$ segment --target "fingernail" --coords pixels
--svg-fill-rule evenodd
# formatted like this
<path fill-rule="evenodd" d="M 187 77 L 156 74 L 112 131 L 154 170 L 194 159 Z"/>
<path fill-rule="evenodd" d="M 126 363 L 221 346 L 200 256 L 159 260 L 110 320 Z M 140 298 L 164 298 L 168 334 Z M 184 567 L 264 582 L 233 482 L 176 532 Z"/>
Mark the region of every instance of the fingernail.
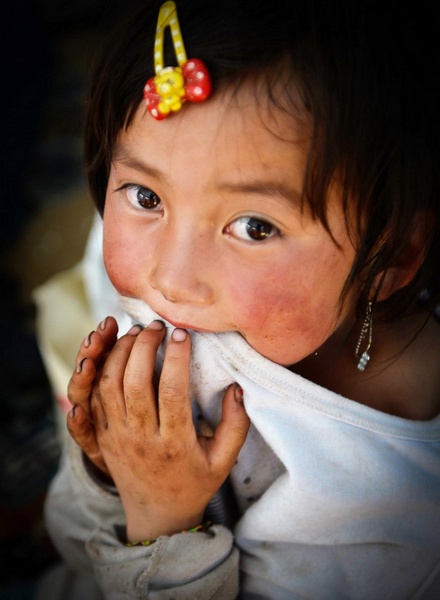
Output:
<path fill-rule="evenodd" d="M 243 390 L 239 384 L 235 382 L 234 387 L 234 393 L 235 399 L 237 403 L 243 404 Z"/>
<path fill-rule="evenodd" d="M 78 374 L 82 372 L 82 370 L 83 364 L 86 359 L 87 358 L 83 358 L 77 366 L 76 371 Z"/>
<path fill-rule="evenodd" d="M 163 330 L 165 326 L 163 322 L 159 320 L 154 320 L 148 325 L 148 329 L 159 331 Z"/>
<path fill-rule="evenodd" d="M 135 336 L 139 334 L 142 330 L 142 326 L 138 324 L 134 325 L 134 327 L 133 325 L 127 333 L 129 335 Z"/>
<path fill-rule="evenodd" d="M 89 334 L 84 340 L 83 344 L 85 348 L 88 348 L 90 346 L 91 342 L 91 337 L 94 332 L 95 331 L 93 331 L 89 333 Z"/>
<path fill-rule="evenodd" d="M 187 332 L 183 329 L 175 328 L 171 336 L 174 341 L 178 342 L 182 342 L 186 339 L 187 335 Z"/>
<path fill-rule="evenodd" d="M 98 326 L 100 330 L 104 330 L 106 326 L 108 317 L 104 318 L 100 323 L 99 326 Z"/>

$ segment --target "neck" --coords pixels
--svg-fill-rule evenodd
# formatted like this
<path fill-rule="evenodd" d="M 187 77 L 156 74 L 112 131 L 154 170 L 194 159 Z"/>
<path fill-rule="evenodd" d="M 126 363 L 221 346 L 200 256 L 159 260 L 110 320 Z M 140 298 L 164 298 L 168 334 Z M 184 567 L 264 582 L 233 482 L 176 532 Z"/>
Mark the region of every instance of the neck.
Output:
<path fill-rule="evenodd" d="M 424 313 L 395 323 L 375 323 L 370 354 L 372 358 L 363 372 L 357 369 L 358 358 L 354 354 L 362 323 L 355 323 L 354 326 L 347 325 L 333 334 L 320 348 L 300 362 L 292 366 L 291 370 L 321 386 L 331 390 L 345 397 L 369 406 L 383 412 L 410 419 L 423 420 L 430 419 L 440 413 L 440 375 L 437 370 L 440 359 L 440 326 Z"/>

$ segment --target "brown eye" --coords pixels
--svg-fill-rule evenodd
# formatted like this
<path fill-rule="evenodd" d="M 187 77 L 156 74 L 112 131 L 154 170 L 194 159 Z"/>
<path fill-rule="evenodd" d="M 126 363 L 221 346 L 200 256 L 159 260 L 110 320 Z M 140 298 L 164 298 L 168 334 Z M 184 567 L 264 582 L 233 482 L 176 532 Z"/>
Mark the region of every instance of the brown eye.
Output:
<path fill-rule="evenodd" d="M 241 217 L 235 220 L 228 225 L 225 230 L 227 233 L 238 239 L 250 242 L 263 242 L 269 239 L 277 237 L 281 235 L 280 231 L 277 227 L 266 221 L 255 217 L 250 217 Z"/>
<path fill-rule="evenodd" d="M 137 190 L 136 197 L 138 204 L 142 207 L 146 209 L 152 209 L 156 208 L 160 205 L 161 201 L 157 194 L 151 190 L 140 186 Z"/>
<path fill-rule="evenodd" d="M 261 241 L 266 239 L 272 236 L 274 232 L 274 226 L 264 221 L 254 218 L 250 218 L 246 224 L 246 228 L 248 236 L 255 241 Z"/>

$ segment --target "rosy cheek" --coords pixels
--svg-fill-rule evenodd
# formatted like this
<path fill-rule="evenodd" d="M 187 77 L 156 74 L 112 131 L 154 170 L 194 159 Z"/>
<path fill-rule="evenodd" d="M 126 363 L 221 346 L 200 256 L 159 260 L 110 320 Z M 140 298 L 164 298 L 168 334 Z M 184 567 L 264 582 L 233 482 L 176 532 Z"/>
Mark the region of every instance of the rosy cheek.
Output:
<path fill-rule="evenodd" d="M 104 263 L 108 275 L 113 285 L 121 295 L 134 295 L 133 284 L 137 279 L 135 272 L 135 263 L 130 255 L 123 246 L 117 243 L 107 243 L 105 240 L 103 248 Z"/>
<path fill-rule="evenodd" d="M 282 266 L 278 269 L 262 269 L 252 277 L 244 273 L 230 290 L 230 297 L 234 299 L 234 323 L 255 349 L 278 362 L 283 362 L 280 355 L 271 355 L 271 343 L 286 344 L 286 348 L 295 352 L 295 346 L 301 353 L 303 348 L 308 353 L 321 344 L 334 325 L 335 305 L 336 300 L 327 293 L 325 284 L 323 285 L 324 273 L 317 274 L 315 270 L 299 267 L 301 261 L 297 261 L 298 267 L 293 270 L 291 264 Z"/>
<path fill-rule="evenodd" d="M 238 321 L 245 322 L 254 329 L 261 327 L 273 315 L 285 315 L 290 312 L 297 301 L 298 294 L 294 286 L 290 286 L 289 282 L 278 273 L 272 269 L 255 271 L 250 277 L 248 273 L 243 274 L 234 281 L 230 281 L 230 289 L 229 294 L 233 301 L 235 317 Z"/>

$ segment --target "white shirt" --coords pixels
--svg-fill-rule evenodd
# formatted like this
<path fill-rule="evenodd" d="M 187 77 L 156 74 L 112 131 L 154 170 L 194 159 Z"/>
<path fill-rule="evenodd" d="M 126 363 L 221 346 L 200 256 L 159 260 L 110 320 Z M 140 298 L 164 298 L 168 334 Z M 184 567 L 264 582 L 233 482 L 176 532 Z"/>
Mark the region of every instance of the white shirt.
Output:
<path fill-rule="evenodd" d="M 90 561 L 108 599 L 135 597 L 141 588 L 144 597 L 159 598 L 235 598 L 237 584 L 232 571 L 241 568 L 241 597 L 280 599 L 304 598 L 323 599 L 395 600 L 440 597 L 440 417 L 422 423 L 392 416 L 347 399 L 310 382 L 259 355 L 236 333 L 213 334 L 192 333 L 191 392 L 195 408 L 214 428 L 219 421 L 223 394 L 227 386 L 235 380 L 243 389 L 246 410 L 252 423 L 248 437 L 230 476 L 242 515 L 234 530 L 234 542 L 240 553 L 232 549 L 232 538 L 223 527 L 214 528 L 213 537 L 205 534 L 171 536 L 149 548 L 125 549 L 115 535 L 114 526 L 124 520 L 119 499 L 101 490 L 87 473 L 78 451 L 73 449 L 51 491 L 47 511 L 50 530 L 60 550 L 77 565 Z M 136 321 L 146 325 L 157 316 L 141 301 L 120 297 L 122 308 Z M 90 294 L 101 307 L 116 295 L 102 284 Z"/>

